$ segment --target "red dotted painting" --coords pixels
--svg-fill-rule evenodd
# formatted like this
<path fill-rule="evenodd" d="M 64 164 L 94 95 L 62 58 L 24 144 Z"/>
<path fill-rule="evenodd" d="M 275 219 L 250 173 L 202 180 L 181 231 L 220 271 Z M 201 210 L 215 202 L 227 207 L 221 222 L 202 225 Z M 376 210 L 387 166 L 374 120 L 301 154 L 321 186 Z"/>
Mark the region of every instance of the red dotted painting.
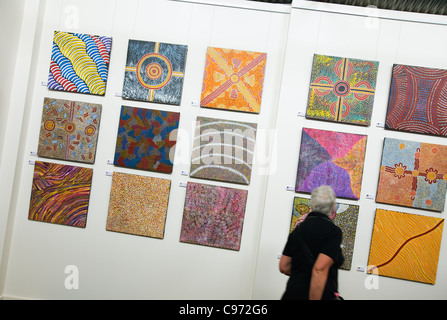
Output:
<path fill-rule="evenodd" d="M 446 190 L 447 174 L 447 146 L 394 139 L 385 137 L 376 202 L 412 207 L 442 212 L 444 209 Z"/>
<path fill-rule="evenodd" d="M 385 128 L 395 130 L 433 135 L 442 136 L 447 136 L 447 70 L 394 64 L 393 69 Z"/>

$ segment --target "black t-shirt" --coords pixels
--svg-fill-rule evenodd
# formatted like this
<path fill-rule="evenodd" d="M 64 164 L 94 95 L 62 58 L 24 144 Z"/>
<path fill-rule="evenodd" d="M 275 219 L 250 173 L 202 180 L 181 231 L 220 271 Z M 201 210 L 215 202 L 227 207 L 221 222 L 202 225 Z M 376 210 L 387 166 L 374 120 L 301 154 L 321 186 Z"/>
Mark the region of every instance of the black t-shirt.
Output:
<path fill-rule="evenodd" d="M 341 229 L 332 222 L 326 215 L 316 212 L 311 212 L 303 222 L 297 226 L 289 236 L 282 255 L 292 257 L 292 268 L 290 277 L 288 281 L 286 291 L 283 296 L 283 299 L 308 299 L 309 295 L 310 283 L 313 265 L 319 254 L 322 253 L 330 257 L 334 262 L 329 271 L 328 277 L 325 289 L 323 293 L 323 299 L 334 299 L 334 292 L 338 292 L 338 267 L 343 263 L 344 259 L 341 249 L 342 233 Z M 306 250 L 303 244 L 307 245 L 309 255 Z"/>

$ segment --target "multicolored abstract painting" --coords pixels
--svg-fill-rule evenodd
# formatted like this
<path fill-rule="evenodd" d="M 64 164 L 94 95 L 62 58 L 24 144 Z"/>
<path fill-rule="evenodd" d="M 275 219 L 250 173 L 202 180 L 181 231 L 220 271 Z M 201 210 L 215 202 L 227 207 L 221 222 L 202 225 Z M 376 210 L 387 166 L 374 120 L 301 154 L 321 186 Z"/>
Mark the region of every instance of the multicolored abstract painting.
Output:
<path fill-rule="evenodd" d="M 342 252 L 345 259 L 343 264 L 339 267 L 340 269 L 349 270 L 351 269 L 352 261 L 356 232 L 359 210 L 359 206 L 350 204 L 337 202 L 335 209 L 330 216 L 330 219 L 333 220 L 334 224 L 341 228 L 343 233 L 342 248 Z M 291 225 L 288 233 L 292 232 L 299 218 L 305 218 L 310 211 L 310 198 L 295 197 L 293 205 Z"/>
<path fill-rule="evenodd" d="M 188 182 L 181 231 L 180 241 L 183 242 L 227 249 L 239 251 L 240 245 L 248 191 L 224 187 Z"/>
<path fill-rule="evenodd" d="M 118 130 L 114 161 L 114 165 L 131 168 L 168 173 L 172 172 L 180 113 L 147 109 L 135 107 L 122 106 Z"/>
<path fill-rule="evenodd" d="M 267 54 L 256 52 L 208 47 L 200 106 L 205 107 L 256 113 L 260 112 L 262 94 Z"/>
<path fill-rule="evenodd" d="M 420 67 L 394 64 L 393 70 L 385 126 L 386 129 L 390 129 L 418 133 L 443 136 L 447 136 L 447 70 Z"/>
<path fill-rule="evenodd" d="M 337 197 L 355 199 L 360 199 L 361 185 L 366 147 L 367 136 L 357 134 L 336 132 L 316 129 L 303 128 L 296 184 L 295 191 L 310 193 L 315 188 L 322 185 L 328 185 L 332 187 L 335 192 Z"/>
<path fill-rule="evenodd" d="M 170 180 L 164 179 L 124 173 L 114 172 L 113 176 L 110 196 L 106 230 L 130 234 L 163 239 L 164 234 L 168 203 L 170 188 Z"/>
<path fill-rule="evenodd" d="M 75 161 L 89 163 L 94 163 L 99 129 L 102 106 L 98 104 L 89 103 L 49 98 L 45 98 L 44 102 L 38 148 L 38 156 L 57 159 Z"/>
<path fill-rule="evenodd" d="M 169 104 L 180 105 L 182 92 L 187 50 L 187 46 L 174 44 L 134 40 L 129 40 L 122 97 L 126 99 L 138 100 Z"/>
<path fill-rule="evenodd" d="M 65 225 L 75 227 L 85 228 L 86 224 L 93 170 L 93 169 L 45 162 L 39 161 L 35 161 L 33 181 L 31 195 L 29 214 L 29 220 Z"/>
<path fill-rule="evenodd" d="M 413 214 L 377 209 L 375 218 L 368 263 L 368 272 L 384 276 L 430 284 L 435 284 L 441 242 L 444 222 L 444 219 Z"/>
<path fill-rule="evenodd" d="M 388 138 L 385 138 L 383 148 L 382 158 L 379 181 L 376 199 L 377 202 L 418 208 L 442 212 L 444 208 L 446 192 L 447 174 L 447 146 Z"/>
<path fill-rule="evenodd" d="M 311 79 L 306 117 L 312 119 L 325 120 L 360 125 L 369 126 L 373 107 L 378 67 L 378 62 L 314 54 Z"/>
<path fill-rule="evenodd" d="M 192 177 L 244 184 L 248 185 L 250 181 L 254 152 L 257 124 L 204 117 L 198 117 L 195 130 L 195 134 L 190 171 L 190 177 Z"/>
<path fill-rule="evenodd" d="M 49 89 L 98 95 L 105 95 L 110 57 L 112 38 L 110 37 L 55 31 L 54 34 L 49 75 L 47 86 Z"/>

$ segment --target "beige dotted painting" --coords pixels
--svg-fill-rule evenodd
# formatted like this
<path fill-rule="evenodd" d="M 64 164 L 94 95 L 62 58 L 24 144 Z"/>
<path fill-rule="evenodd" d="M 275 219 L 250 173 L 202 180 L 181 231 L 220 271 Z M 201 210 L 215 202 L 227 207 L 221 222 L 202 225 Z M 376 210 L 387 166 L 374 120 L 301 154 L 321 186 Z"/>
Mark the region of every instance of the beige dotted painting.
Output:
<path fill-rule="evenodd" d="M 112 231 L 163 239 L 164 235 L 165 225 L 170 187 L 170 180 L 124 173 L 114 172 L 113 176 L 106 229 Z"/>

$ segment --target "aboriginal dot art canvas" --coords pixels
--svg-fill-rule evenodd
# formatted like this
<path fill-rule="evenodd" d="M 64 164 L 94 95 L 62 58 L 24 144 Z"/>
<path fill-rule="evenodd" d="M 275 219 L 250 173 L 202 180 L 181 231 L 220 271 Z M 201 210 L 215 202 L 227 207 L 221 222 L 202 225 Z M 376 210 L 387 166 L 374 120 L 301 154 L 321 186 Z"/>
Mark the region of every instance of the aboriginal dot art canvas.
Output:
<path fill-rule="evenodd" d="M 376 202 L 430 210 L 442 212 L 444 209 L 446 190 L 447 176 L 447 146 L 388 138 L 385 138 L 383 148 Z"/>
<path fill-rule="evenodd" d="M 317 129 L 303 128 L 301 142 L 297 177 L 295 191 L 300 192 L 311 193 L 314 188 L 323 185 L 328 185 L 332 187 L 337 197 L 353 199 L 360 199 L 361 185 L 363 173 L 364 161 L 366 148 L 367 136 L 363 135 L 322 130 Z"/>
<path fill-rule="evenodd" d="M 147 109 L 135 107 L 122 106 L 120 116 L 116 146 L 114 160 L 114 165 L 123 167 L 167 173 L 172 172 L 180 113 Z"/>
<path fill-rule="evenodd" d="M 340 227 L 343 233 L 342 246 L 342 252 L 345 259 L 343 264 L 338 268 L 345 270 L 351 270 L 352 259 L 355 241 L 358 216 L 359 212 L 359 206 L 350 204 L 337 202 L 336 207 L 329 217 L 338 227 Z M 310 199 L 299 197 L 294 198 L 292 213 L 292 218 L 290 226 L 289 233 L 292 232 L 297 222 L 300 218 L 305 219 L 310 210 Z"/>
<path fill-rule="evenodd" d="M 378 275 L 430 284 L 435 284 L 443 229 L 444 219 L 440 218 L 399 212 L 380 209 L 377 208 L 375 218 L 368 262 L 368 272 Z"/>
<path fill-rule="evenodd" d="M 114 171 L 110 196 L 106 230 L 136 235 L 163 239 L 167 212 L 170 188 L 170 180 L 125 173 L 115 172 Z"/>
<path fill-rule="evenodd" d="M 53 41 L 49 74 L 47 85 L 48 89 L 97 95 L 101 96 L 105 95 L 112 41 L 111 37 L 55 31 Z"/>
<path fill-rule="evenodd" d="M 312 119 L 325 120 L 365 126 L 369 126 L 373 107 L 378 67 L 379 62 L 314 54 L 306 117 Z"/>
<path fill-rule="evenodd" d="M 57 159 L 89 163 L 94 163 L 99 130 L 102 106 L 97 104 L 49 98 L 45 98 L 43 107 L 38 149 L 38 156 Z"/>
<path fill-rule="evenodd" d="M 29 220 L 51 223 L 75 227 L 85 228 L 86 224 L 93 171 L 94 169 L 37 161 L 35 163 L 31 195 L 29 214 Z"/>
<path fill-rule="evenodd" d="M 152 102 L 180 105 L 184 78 L 187 49 L 187 45 L 181 45 L 156 42 L 133 40 L 129 40 L 122 97 L 126 99 L 147 101 Z"/>
<path fill-rule="evenodd" d="M 180 242 L 202 245 L 239 251 L 240 247 L 248 191 L 225 187 L 188 182 L 187 187 L 184 211 L 181 229 Z"/>
<path fill-rule="evenodd" d="M 235 121 L 202 117 L 198 117 L 196 124 L 194 141 L 190 171 L 190 177 L 199 178 L 249 185 L 250 181 L 253 162 L 254 149 L 257 124 Z"/>
<path fill-rule="evenodd" d="M 385 127 L 387 129 L 441 136 L 447 136 L 447 70 L 403 65 L 394 64 L 393 68 Z"/>
<path fill-rule="evenodd" d="M 263 53 L 231 49 L 208 47 L 206 57 L 204 76 L 200 106 L 205 107 L 253 113 L 260 113 L 267 54 Z"/>

